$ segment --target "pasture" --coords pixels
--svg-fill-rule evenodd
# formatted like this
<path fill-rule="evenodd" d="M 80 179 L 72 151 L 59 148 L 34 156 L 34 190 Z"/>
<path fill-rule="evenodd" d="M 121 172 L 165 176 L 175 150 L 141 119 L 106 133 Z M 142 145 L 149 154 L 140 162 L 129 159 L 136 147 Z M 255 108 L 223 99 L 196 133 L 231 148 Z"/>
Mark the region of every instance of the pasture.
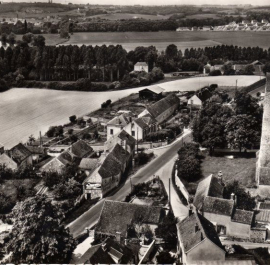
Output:
<path fill-rule="evenodd" d="M 173 43 L 180 49 L 183 51 L 187 48 L 203 48 L 208 46 L 225 45 L 235 45 L 243 47 L 255 47 L 259 46 L 265 49 L 269 49 L 270 37 L 270 32 L 203 32 L 199 31 L 187 32 L 164 31 L 160 32 L 96 32 L 74 33 L 69 40 L 63 43 L 65 45 L 100 45 L 104 44 L 108 45 L 113 44 L 111 45 L 121 44 L 128 52 L 138 46 L 148 46 L 152 45 L 156 46 L 159 51 L 165 50 L 168 45 Z M 45 35 L 47 45 L 55 45 L 57 37 L 60 43 L 62 41 L 57 34 L 53 41 L 50 40 L 52 35 L 50 34 Z"/>
<path fill-rule="evenodd" d="M 74 114 L 80 116 L 87 114 L 99 108 L 103 102 L 109 99 L 115 101 L 132 93 L 136 93 L 144 87 L 139 88 L 129 89 L 117 91 L 103 92 L 87 92 L 61 91 L 41 89 L 25 89 L 17 88 L 1 93 L 0 102 L 0 120 L 1 128 L 0 141 L 7 149 L 12 147 L 21 141 L 25 142 L 32 133 L 36 138 L 40 131 L 44 134 L 51 125 L 60 125 L 68 122 L 68 117 Z M 167 91 L 194 91 L 208 84 L 217 84 L 221 86 L 234 86 L 236 79 L 238 80 L 238 86 L 247 86 L 257 81 L 261 77 L 255 76 L 220 76 L 216 77 L 201 77 L 184 79 L 158 84 Z"/>

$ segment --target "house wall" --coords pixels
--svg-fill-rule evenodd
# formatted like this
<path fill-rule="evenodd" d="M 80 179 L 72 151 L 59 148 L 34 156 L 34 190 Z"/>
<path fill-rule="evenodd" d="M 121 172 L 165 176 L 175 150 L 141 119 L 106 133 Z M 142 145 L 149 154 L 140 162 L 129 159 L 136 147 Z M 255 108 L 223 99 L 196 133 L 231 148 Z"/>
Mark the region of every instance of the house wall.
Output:
<path fill-rule="evenodd" d="M 148 114 L 150 114 L 146 108 L 145 110 L 141 112 L 138 116 L 138 117 L 142 117 Z"/>
<path fill-rule="evenodd" d="M 107 179 L 102 179 L 102 194 L 103 196 L 116 187 L 117 187 L 120 181 L 121 177 L 121 173 L 119 173 L 119 174 L 113 177 L 105 178 Z"/>
<path fill-rule="evenodd" d="M 191 106 L 196 106 L 201 107 L 202 105 L 202 101 L 196 96 L 191 97 L 188 101 L 188 106 L 193 105 Z M 191 105 L 191 103 L 193 99 L 193 103 Z"/>
<path fill-rule="evenodd" d="M 135 65 L 134 67 L 134 71 L 143 71 L 148 72 L 149 71 L 148 66 L 139 66 Z"/>
<path fill-rule="evenodd" d="M 114 135 L 120 132 L 121 130 L 122 132 L 123 127 L 119 126 L 111 125 L 107 125 L 107 140 L 108 140 Z M 111 134 L 111 129 L 113 130 L 113 134 Z"/>
<path fill-rule="evenodd" d="M 186 256 L 186 263 L 189 264 L 196 264 L 201 262 L 202 261 L 225 261 L 225 251 L 224 251 L 213 243 L 207 238 L 203 241 L 188 252 Z"/>
<path fill-rule="evenodd" d="M 225 227 L 226 227 L 226 235 L 228 235 L 243 238 L 249 238 L 250 230 L 250 225 L 240 223 L 232 222 L 230 216 L 221 215 L 210 213 L 208 213 L 204 212 L 204 217 L 216 225 L 221 225 Z"/>
<path fill-rule="evenodd" d="M 137 140 L 143 140 L 145 136 L 144 135 L 142 128 L 138 126 L 135 122 L 130 122 L 132 123 L 127 124 L 124 129 L 124 130 L 132 136 Z M 133 130 L 134 134 L 132 132 Z"/>

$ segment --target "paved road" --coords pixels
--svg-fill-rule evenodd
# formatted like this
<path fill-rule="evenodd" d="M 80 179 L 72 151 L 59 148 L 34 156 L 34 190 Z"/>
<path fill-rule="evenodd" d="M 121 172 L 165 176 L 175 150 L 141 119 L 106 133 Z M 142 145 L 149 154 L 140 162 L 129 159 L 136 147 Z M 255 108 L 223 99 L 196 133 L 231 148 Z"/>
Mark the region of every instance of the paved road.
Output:
<path fill-rule="evenodd" d="M 183 142 L 187 142 L 191 141 L 192 136 L 190 131 L 188 131 L 180 138 L 168 147 L 164 148 L 165 150 L 161 155 L 156 158 L 144 167 L 140 169 L 137 173 L 133 175 L 131 181 L 133 185 L 149 180 L 161 168 L 167 163 L 174 158 L 179 148 L 182 146 Z M 97 223 L 104 201 L 104 198 L 96 204 L 86 212 L 74 221 L 67 226 L 70 230 L 74 237 L 76 237 L 83 232 L 84 232 L 85 228 L 91 227 Z M 129 194 L 131 189 L 130 180 L 128 179 L 121 189 L 111 196 L 105 198 L 111 200 L 122 201 Z M 172 175 L 166 171 L 168 174 L 162 178 L 168 178 Z"/>
<path fill-rule="evenodd" d="M 270 248 L 270 244 L 268 243 L 261 243 L 245 242 L 240 242 L 236 241 L 224 240 L 221 239 L 222 246 L 223 245 L 239 245 L 247 249 L 250 249 L 261 248 L 259 247 L 264 248 Z"/>

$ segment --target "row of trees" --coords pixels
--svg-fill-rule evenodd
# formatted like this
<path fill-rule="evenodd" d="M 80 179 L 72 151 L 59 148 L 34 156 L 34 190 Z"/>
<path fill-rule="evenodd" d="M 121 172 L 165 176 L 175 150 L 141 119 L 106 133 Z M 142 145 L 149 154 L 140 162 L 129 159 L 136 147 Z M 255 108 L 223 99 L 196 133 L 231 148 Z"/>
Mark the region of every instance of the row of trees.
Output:
<path fill-rule="evenodd" d="M 215 148 L 221 148 L 228 147 L 239 150 L 240 152 L 244 149 L 249 149 L 259 143 L 260 139 L 262 123 L 262 116 L 263 110 L 249 94 L 237 91 L 235 95 L 235 102 L 234 109 L 226 105 L 215 104 L 210 99 L 197 114 L 193 121 L 193 134 L 194 140 L 198 142 L 203 146 L 209 148 L 211 154 Z"/>

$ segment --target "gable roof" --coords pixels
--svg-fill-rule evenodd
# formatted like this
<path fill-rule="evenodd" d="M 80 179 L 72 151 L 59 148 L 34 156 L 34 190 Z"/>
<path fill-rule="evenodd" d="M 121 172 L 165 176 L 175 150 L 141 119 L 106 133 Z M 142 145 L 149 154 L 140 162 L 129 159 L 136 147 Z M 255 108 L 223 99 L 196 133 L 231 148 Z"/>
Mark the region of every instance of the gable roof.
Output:
<path fill-rule="evenodd" d="M 109 200 L 105 200 L 96 228 L 96 232 L 115 236 L 116 232 L 120 232 L 122 236 L 125 236 L 128 228 L 136 217 L 141 216 L 143 217 L 143 223 L 158 224 L 160 221 L 162 213 L 162 207 L 155 207 L 144 205 L 130 204 L 130 203 L 114 201 Z"/>
<path fill-rule="evenodd" d="M 117 143 L 113 149 L 112 150 L 110 154 L 114 156 L 120 163 L 121 165 L 125 165 L 124 164 L 129 156 L 129 152 L 123 148 L 126 148 L 124 147 L 123 147 Z"/>
<path fill-rule="evenodd" d="M 126 144 L 132 147 L 133 145 L 134 147 L 136 142 L 135 138 L 128 133 L 124 130 L 120 130 L 122 131 L 116 136 L 119 138 L 123 141 L 126 141 Z"/>
<path fill-rule="evenodd" d="M 26 148 L 33 154 L 45 154 L 45 148 L 43 147 L 35 146 L 31 145 L 27 145 Z"/>
<path fill-rule="evenodd" d="M 149 115 L 145 115 L 145 116 L 135 119 L 134 121 L 140 128 L 144 129 L 149 127 L 149 125 L 156 124 L 154 123 L 158 122 Z"/>
<path fill-rule="evenodd" d="M 222 198 L 223 196 L 223 192 L 224 188 L 223 186 L 217 178 L 211 174 L 206 178 L 201 181 L 198 186 L 196 191 L 193 204 L 199 210 L 200 210 L 203 204 L 204 199 L 208 196 Z"/>
<path fill-rule="evenodd" d="M 233 222 L 235 222 L 251 225 L 253 220 L 254 213 L 253 211 L 249 211 L 238 209 L 236 209 L 233 214 L 232 219 Z"/>
<path fill-rule="evenodd" d="M 126 125 L 130 122 L 130 120 L 127 114 L 122 114 L 120 115 L 115 117 L 108 122 L 107 125 L 125 126 Z"/>
<path fill-rule="evenodd" d="M 199 244 L 207 238 L 211 241 L 217 246 L 223 250 L 223 248 L 216 231 L 214 225 L 200 214 L 195 212 L 181 221 L 178 225 L 179 230 L 180 234 L 180 238 L 183 245 L 184 252 L 186 253 L 192 249 L 194 247 Z M 196 224 L 198 226 L 198 230 L 196 232 L 195 228 Z"/>
<path fill-rule="evenodd" d="M 142 91 L 148 90 L 156 94 L 159 94 L 163 92 L 164 91 L 166 90 L 157 85 L 152 85 L 152 86 L 145 88 L 139 91 L 139 93 Z"/>
<path fill-rule="evenodd" d="M 235 201 L 226 199 L 218 198 L 208 196 L 204 199 L 203 206 L 203 211 L 205 212 L 222 215 L 229 216 L 231 217 L 233 212 L 234 206 L 234 202 Z"/>
<path fill-rule="evenodd" d="M 63 152 L 58 156 L 55 158 L 58 160 L 63 164 L 65 165 L 69 164 L 73 162 L 73 159 L 69 151 L 67 150 Z"/>
<path fill-rule="evenodd" d="M 87 155 L 93 152 L 93 151 L 92 147 L 88 145 L 85 141 L 81 140 L 78 140 L 78 141 L 71 145 L 71 146 L 70 150 L 72 154 L 80 158 L 82 158 Z"/>
<path fill-rule="evenodd" d="M 80 163 L 79 166 L 79 168 L 87 170 L 91 170 L 95 168 L 97 165 L 99 161 L 99 159 L 93 158 L 83 158 Z"/>
<path fill-rule="evenodd" d="M 147 66 L 149 65 L 145 62 L 138 62 L 134 65 L 137 66 Z"/>
<path fill-rule="evenodd" d="M 164 112 L 168 109 L 172 107 L 173 105 L 180 104 L 180 100 L 175 94 L 171 94 L 166 97 L 162 99 L 148 107 L 147 108 L 148 112 L 155 118 L 162 114 Z"/>
<path fill-rule="evenodd" d="M 19 143 L 10 150 L 12 157 L 12 159 L 16 162 L 20 164 L 26 159 L 30 156 L 31 156 L 31 152 L 21 143 Z"/>
<path fill-rule="evenodd" d="M 0 155 L 0 164 L 3 165 L 4 165 L 8 168 L 12 169 L 16 169 L 17 167 L 17 163 L 5 153 L 4 153 Z"/>

